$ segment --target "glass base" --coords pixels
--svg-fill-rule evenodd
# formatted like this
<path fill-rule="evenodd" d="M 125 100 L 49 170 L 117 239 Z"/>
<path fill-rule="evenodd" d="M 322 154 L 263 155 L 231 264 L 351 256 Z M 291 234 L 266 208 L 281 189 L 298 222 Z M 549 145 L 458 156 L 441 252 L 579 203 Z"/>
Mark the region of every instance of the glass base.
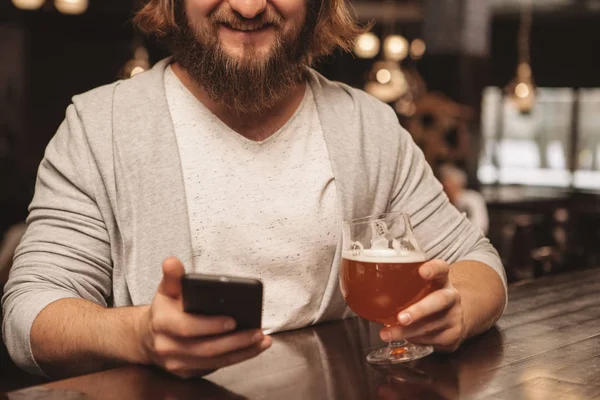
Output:
<path fill-rule="evenodd" d="M 398 342 L 392 342 L 373 351 L 367 357 L 367 361 L 372 364 L 386 365 L 402 363 L 416 360 L 431 354 L 434 350 L 432 346 L 428 345 L 419 345 L 410 343 L 406 341 L 402 341 Z"/>

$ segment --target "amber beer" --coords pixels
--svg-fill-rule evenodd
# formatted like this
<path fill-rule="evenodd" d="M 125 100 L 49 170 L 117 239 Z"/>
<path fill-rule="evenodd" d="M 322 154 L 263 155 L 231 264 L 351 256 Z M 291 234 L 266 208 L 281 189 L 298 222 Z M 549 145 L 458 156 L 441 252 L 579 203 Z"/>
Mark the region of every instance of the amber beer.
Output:
<path fill-rule="evenodd" d="M 365 250 L 361 255 L 353 256 L 351 250 L 343 253 L 340 284 L 343 295 L 349 307 L 358 315 L 368 320 L 388 325 L 398 324 L 397 317 L 399 312 L 423 298 L 432 291 L 432 282 L 422 279 L 418 272 L 418 268 L 425 262 L 425 256 L 418 254 L 411 254 L 404 257 L 394 254 L 390 256 L 378 254 L 372 256 Z"/>

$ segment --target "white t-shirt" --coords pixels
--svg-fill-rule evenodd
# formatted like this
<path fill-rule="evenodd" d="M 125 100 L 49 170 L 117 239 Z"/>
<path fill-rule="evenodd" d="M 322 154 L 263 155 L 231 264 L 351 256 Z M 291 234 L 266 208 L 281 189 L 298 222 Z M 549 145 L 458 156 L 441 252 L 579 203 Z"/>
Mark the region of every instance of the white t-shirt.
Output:
<path fill-rule="evenodd" d="M 275 134 L 261 142 L 251 141 L 229 128 L 190 93 L 169 67 L 165 75 L 166 94 L 180 153 L 190 222 L 195 272 L 257 278 L 264 284 L 263 327 L 268 332 L 300 328 L 312 323 L 319 309 L 330 274 L 336 246 L 339 220 L 334 178 L 311 88 L 307 86 L 303 101 L 291 119 Z"/>

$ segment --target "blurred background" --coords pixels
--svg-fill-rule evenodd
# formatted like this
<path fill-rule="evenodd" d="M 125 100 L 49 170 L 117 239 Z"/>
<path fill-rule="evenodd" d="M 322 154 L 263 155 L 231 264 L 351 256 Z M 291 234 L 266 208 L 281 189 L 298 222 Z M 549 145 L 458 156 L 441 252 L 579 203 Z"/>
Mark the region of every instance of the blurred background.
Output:
<path fill-rule="evenodd" d="M 596 53 L 600 46 L 600 0 L 352 0 L 352 4 L 360 20 L 375 22 L 371 31 L 358 39 L 353 53 L 336 55 L 320 62 L 316 68 L 326 76 L 365 90 L 395 108 L 402 125 L 409 130 L 436 172 L 449 165 L 456 183 L 483 200 L 489 222 L 481 226 L 502 256 L 511 282 L 572 269 L 598 266 L 600 259 L 600 89 L 599 61 Z M 168 54 L 162 47 L 136 33 L 130 22 L 133 10 L 139 8 L 138 0 L 0 0 L 0 237 L 12 236 L 11 227 L 24 221 L 33 192 L 37 167 L 47 144 L 61 122 L 71 96 L 143 71 Z"/>

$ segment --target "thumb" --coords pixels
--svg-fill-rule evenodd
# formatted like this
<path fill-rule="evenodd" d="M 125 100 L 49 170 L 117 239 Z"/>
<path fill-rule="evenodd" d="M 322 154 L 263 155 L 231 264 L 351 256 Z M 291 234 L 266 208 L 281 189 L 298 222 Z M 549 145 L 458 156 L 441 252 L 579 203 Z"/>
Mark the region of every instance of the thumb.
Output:
<path fill-rule="evenodd" d="M 173 298 L 178 298 L 181 296 L 182 288 L 181 279 L 185 273 L 184 266 L 178 258 L 174 257 L 169 257 L 163 261 L 162 267 L 163 273 L 163 277 L 158 288 L 158 293 Z"/>

